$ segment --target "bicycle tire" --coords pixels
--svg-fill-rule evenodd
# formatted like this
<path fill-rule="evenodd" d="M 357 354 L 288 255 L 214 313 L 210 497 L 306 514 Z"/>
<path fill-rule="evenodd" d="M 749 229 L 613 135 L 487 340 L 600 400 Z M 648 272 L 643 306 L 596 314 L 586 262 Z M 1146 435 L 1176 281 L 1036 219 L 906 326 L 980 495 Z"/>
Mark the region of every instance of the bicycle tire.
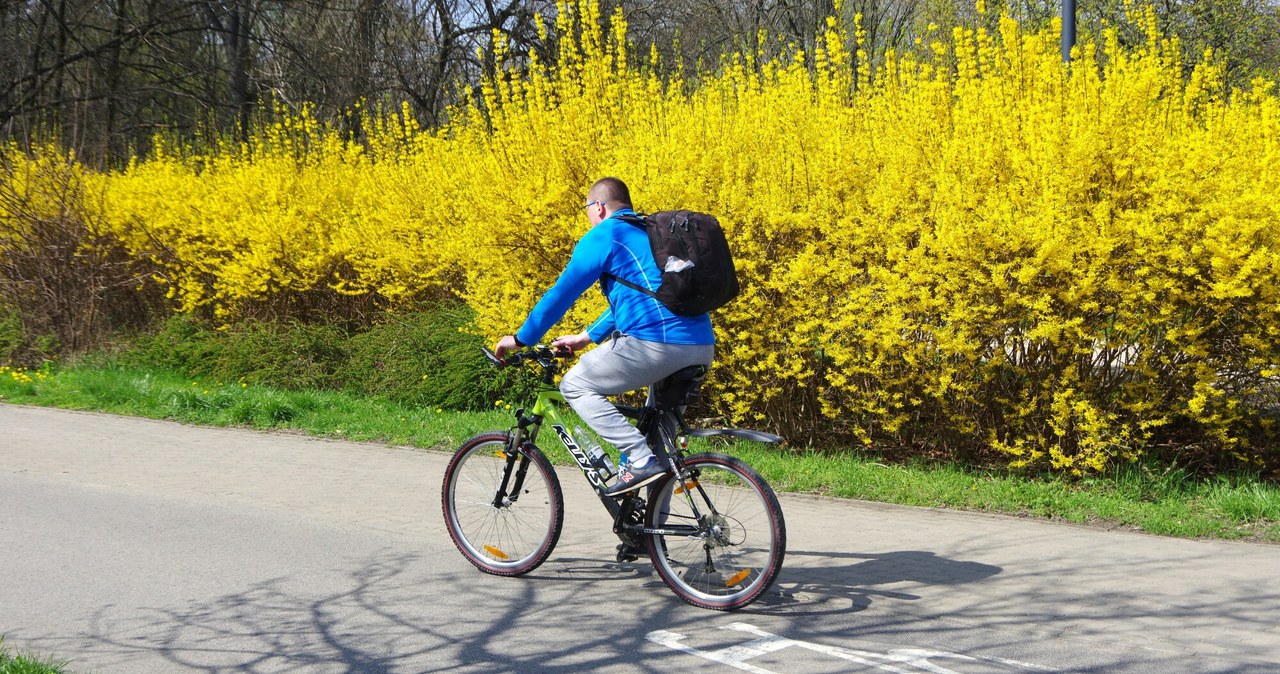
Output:
<path fill-rule="evenodd" d="M 515 469 L 526 461 L 528 469 L 520 493 L 499 505 L 495 505 L 507 458 L 509 434 L 501 430 L 477 435 L 465 441 L 455 453 L 445 472 L 442 488 L 442 509 L 449 534 L 459 551 L 481 571 L 500 576 L 519 576 L 534 570 L 549 557 L 558 541 L 563 522 L 563 496 L 554 468 L 541 452 L 531 444 L 525 446 L 514 462 Z"/>
<path fill-rule="evenodd" d="M 726 611 L 740 609 L 760 598 L 773 584 L 783 564 L 786 545 L 785 519 L 776 496 L 765 480 L 747 464 L 732 456 L 710 452 L 688 456 L 683 464 L 698 477 L 686 482 L 673 474 L 660 481 L 651 491 L 646 514 L 646 526 L 656 529 L 686 527 L 697 527 L 698 535 L 649 534 L 649 551 L 655 569 L 666 585 L 687 603 L 703 608 Z M 703 521 L 697 521 L 688 499 L 694 499 Z"/>

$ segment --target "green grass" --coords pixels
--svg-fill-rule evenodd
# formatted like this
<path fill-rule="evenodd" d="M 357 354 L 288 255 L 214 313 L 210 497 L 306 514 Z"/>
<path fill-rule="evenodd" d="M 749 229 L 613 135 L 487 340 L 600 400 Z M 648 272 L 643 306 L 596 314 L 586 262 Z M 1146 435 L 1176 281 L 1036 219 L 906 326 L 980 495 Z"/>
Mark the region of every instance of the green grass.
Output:
<path fill-rule="evenodd" d="M 14 653 L 4 646 L 4 638 L 0 635 L 0 674 L 64 674 L 69 671 L 65 669 L 67 663 L 51 661 L 47 659 L 20 653 Z"/>
<path fill-rule="evenodd" d="M 973 470 L 955 466 L 884 465 L 855 454 L 804 452 L 781 453 L 767 448 L 738 445 L 731 451 L 751 463 L 779 490 L 903 504 L 1000 513 L 1052 519 L 1180 537 L 1208 537 L 1280 542 L 1280 486 L 1262 482 L 1252 475 L 1206 481 L 1193 479 L 1181 471 L 1155 471 L 1143 466 L 1127 466 L 1111 473 L 1082 480 Z"/>
<path fill-rule="evenodd" d="M 289 391 L 240 382 L 224 382 L 183 376 L 175 373 L 109 365 L 100 366 L 82 365 L 47 374 L 43 380 L 34 372 L 21 373 L 32 382 L 23 381 L 0 369 L 0 401 L 81 410 L 90 410 L 203 425 L 295 430 L 322 436 L 432 448 L 450 447 L 480 430 L 511 425 L 509 412 L 447 412 L 439 408 L 420 408 L 382 399 L 332 391 Z"/>
<path fill-rule="evenodd" d="M 1280 487 L 1248 475 L 1198 480 L 1181 470 L 1137 465 L 1082 480 L 932 465 L 885 465 L 857 452 L 819 452 L 742 443 L 730 445 L 698 441 L 692 450 L 714 449 L 738 455 L 758 469 L 777 490 L 903 504 L 1022 515 L 1182 537 L 1209 537 L 1280 542 Z M 287 391 L 239 382 L 220 382 L 128 367 L 83 364 L 57 371 L 13 373 L 0 369 L 0 401 L 115 413 L 206 425 L 295 430 L 322 436 L 449 450 L 474 433 L 512 424 L 507 402 L 487 412 L 455 412 L 434 408 L 418 408 L 386 400 L 339 392 Z M 556 463 L 569 463 L 567 453 L 555 443 L 541 443 Z"/>

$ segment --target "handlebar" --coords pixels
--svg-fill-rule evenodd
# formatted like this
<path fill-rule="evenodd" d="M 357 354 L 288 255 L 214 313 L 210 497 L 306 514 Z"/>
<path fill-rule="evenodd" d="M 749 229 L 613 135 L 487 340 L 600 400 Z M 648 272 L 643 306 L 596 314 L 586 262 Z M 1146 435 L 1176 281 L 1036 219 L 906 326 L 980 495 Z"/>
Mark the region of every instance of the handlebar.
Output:
<path fill-rule="evenodd" d="M 518 365 L 532 361 L 545 368 L 552 367 L 555 359 L 573 357 L 574 351 L 567 349 L 560 349 L 542 345 L 537 345 L 509 353 L 501 359 L 492 351 L 486 347 L 480 347 L 493 366 L 500 368 Z"/>

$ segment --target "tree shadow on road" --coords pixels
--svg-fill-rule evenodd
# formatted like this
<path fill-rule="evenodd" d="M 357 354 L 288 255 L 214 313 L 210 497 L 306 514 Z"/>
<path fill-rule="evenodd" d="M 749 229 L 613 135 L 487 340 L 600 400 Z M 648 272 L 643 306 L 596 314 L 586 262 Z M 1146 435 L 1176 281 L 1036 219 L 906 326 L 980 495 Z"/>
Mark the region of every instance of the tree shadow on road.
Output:
<path fill-rule="evenodd" d="M 818 613 L 853 612 L 867 609 L 877 597 L 901 600 L 918 600 L 927 587 L 956 585 L 984 580 L 1003 572 L 1000 567 L 974 562 L 953 560 L 928 551 L 900 551 L 884 553 L 842 553 L 790 550 L 774 587 L 742 613 Z M 633 562 L 616 562 L 600 557 L 562 557 L 556 558 L 525 578 L 549 582 L 608 583 L 645 578 L 645 587 L 668 592 L 646 556 Z"/>
<path fill-rule="evenodd" d="M 750 612 L 777 612 L 815 614 L 862 611 L 870 607 L 876 598 L 915 601 L 932 586 L 945 586 L 976 582 L 1002 573 L 1000 567 L 974 562 L 953 560 L 928 551 L 899 551 L 884 553 L 844 553 L 791 550 L 787 552 L 787 562 L 770 594 L 746 610 Z"/>
<path fill-rule="evenodd" d="M 876 596 L 915 599 L 915 594 L 877 588 L 907 582 L 925 585 L 969 582 L 999 572 L 993 567 L 943 559 L 925 551 L 867 555 L 790 552 L 788 560 L 803 561 L 785 568 L 773 591 L 749 610 L 727 615 L 686 606 L 662 584 L 647 561 L 624 563 L 582 556 L 553 558 L 534 574 L 523 578 L 490 577 L 452 559 L 443 564 L 420 555 L 388 552 L 346 562 L 322 584 L 309 577 L 278 577 L 260 581 L 236 592 L 179 605 L 142 609 L 106 605 L 92 618 L 86 639 L 95 665 L 122 670 L 130 663 L 165 662 L 151 671 L 222 673 L 302 672 L 363 674 L 452 670 L 499 671 L 564 671 L 620 666 L 639 671 L 662 671 L 664 660 L 682 656 L 676 651 L 654 651 L 643 637 L 656 630 L 704 630 L 726 625 L 747 615 L 763 618 L 861 610 Z M 642 664 L 636 656 L 643 648 L 650 652 Z"/>
<path fill-rule="evenodd" d="M 80 661 L 113 671 L 145 672 L 378 674 L 395 672 L 474 671 L 579 671 L 614 667 L 632 671 L 667 671 L 678 652 L 658 648 L 643 639 L 652 630 L 706 622 L 721 615 L 684 605 L 655 579 L 653 591 L 640 590 L 635 583 L 652 572 L 640 566 L 583 558 L 552 559 L 534 577 L 504 578 L 485 575 L 452 559 L 442 562 L 419 555 L 388 552 L 369 558 L 348 561 L 343 571 L 319 585 L 309 578 L 277 577 L 257 582 L 236 592 L 178 605 L 146 608 L 105 605 L 89 620 L 90 630 L 75 640 Z M 612 600 L 624 593 L 636 603 L 623 605 Z M 640 659 L 641 648 L 651 652 Z"/>
<path fill-rule="evenodd" d="M 697 656 L 646 640 L 647 634 L 675 634 L 706 653 L 737 646 L 749 638 L 733 626 L 745 623 L 791 638 L 890 652 L 895 648 L 949 644 L 952 651 L 992 657 L 1041 652 L 1025 642 L 1026 631 L 1009 628 L 975 635 L 973 620 L 958 621 L 926 611 L 891 609 L 851 616 L 880 600 L 928 602 L 931 591 L 984 580 L 1002 572 L 999 567 L 945 558 L 924 550 L 870 554 L 790 551 L 789 561 L 771 595 L 746 610 L 726 615 L 685 605 L 664 587 L 647 563 L 620 563 L 586 556 L 553 558 L 533 576 L 507 579 L 485 575 L 458 560 L 388 551 L 342 560 L 323 583 L 307 574 L 266 579 L 234 592 L 177 605 L 147 608 L 107 606 L 97 612 L 85 637 L 93 670 L 259 674 L 269 672 L 368 674 L 445 671 L 560 672 L 606 669 L 643 672 L 698 668 Z M 1067 668 L 1058 671 L 1134 671 Z M 990 669 L 984 671 L 1028 671 L 1023 668 Z"/>

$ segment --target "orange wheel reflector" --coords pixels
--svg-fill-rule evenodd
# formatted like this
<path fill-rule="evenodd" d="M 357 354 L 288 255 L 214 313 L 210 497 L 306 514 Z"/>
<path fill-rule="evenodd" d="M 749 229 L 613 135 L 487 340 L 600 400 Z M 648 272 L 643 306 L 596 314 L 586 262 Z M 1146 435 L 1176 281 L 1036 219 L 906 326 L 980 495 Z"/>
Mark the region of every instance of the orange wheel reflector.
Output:
<path fill-rule="evenodd" d="M 486 551 L 495 557 L 499 559 L 505 560 L 510 559 L 508 555 L 500 550 L 492 546 L 488 545 L 484 545 L 483 547 L 485 551 Z"/>
<path fill-rule="evenodd" d="M 502 450 L 498 450 L 493 454 L 498 458 L 503 459 L 507 458 L 507 454 Z"/>
<path fill-rule="evenodd" d="M 729 578 L 726 582 L 726 587 L 731 587 L 738 584 L 749 576 L 751 572 L 750 569 L 743 569 L 743 570 Z"/>
<path fill-rule="evenodd" d="M 677 495 L 684 493 L 686 490 L 691 491 L 698 487 L 698 482 L 692 480 L 687 482 L 683 485 L 675 489 L 674 494 Z"/>

